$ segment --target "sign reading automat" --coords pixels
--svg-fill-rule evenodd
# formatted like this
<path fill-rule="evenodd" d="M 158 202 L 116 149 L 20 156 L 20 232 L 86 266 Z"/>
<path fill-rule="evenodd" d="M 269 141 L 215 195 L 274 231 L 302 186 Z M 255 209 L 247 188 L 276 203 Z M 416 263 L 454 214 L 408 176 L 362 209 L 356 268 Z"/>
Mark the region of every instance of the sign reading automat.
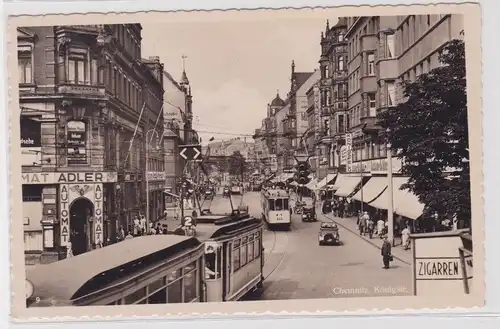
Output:
<path fill-rule="evenodd" d="M 69 188 L 67 184 L 61 184 L 59 187 L 59 193 L 60 215 L 60 246 L 68 246 L 69 240 Z"/>
<path fill-rule="evenodd" d="M 94 240 L 96 244 L 105 242 L 103 240 L 103 184 L 95 184 L 94 197 L 94 211 L 95 215 L 94 218 Z"/>
<path fill-rule="evenodd" d="M 346 149 L 347 157 L 346 155 L 347 161 L 347 172 L 352 172 L 353 155 L 352 152 L 352 135 L 351 133 L 347 133 L 345 136 L 346 142 Z"/>

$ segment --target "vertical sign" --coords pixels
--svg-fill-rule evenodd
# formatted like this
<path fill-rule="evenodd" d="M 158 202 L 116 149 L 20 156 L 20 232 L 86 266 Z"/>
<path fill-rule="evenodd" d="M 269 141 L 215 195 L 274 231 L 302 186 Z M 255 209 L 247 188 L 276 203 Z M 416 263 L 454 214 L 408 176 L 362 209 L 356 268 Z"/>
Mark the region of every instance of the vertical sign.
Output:
<path fill-rule="evenodd" d="M 68 164 L 86 164 L 86 124 L 81 121 L 69 121 L 67 124 L 67 142 Z"/>
<path fill-rule="evenodd" d="M 70 227 L 69 222 L 69 188 L 67 184 L 60 184 L 59 187 L 60 212 L 60 246 L 68 246 L 69 238 L 69 231 Z"/>
<path fill-rule="evenodd" d="M 320 94 L 320 90 L 317 84 L 315 84 L 314 87 L 314 121 L 315 119 L 314 125 L 316 133 L 315 135 L 318 136 L 318 128 L 320 128 L 320 109 L 321 105 Z"/>
<path fill-rule="evenodd" d="M 21 154 L 22 152 L 21 164 L 24 165 L 32 166 L 36 164 L 40 165 L 41 153 L 41 123 L 34 118 L 26 117 L 21 117 L 20 123 L 21 125 L 20 130 L 21 138 L 20 142 L 21 146 Z"/>
<path fill-rule="evenodd" d="M 345 139 L 346 137 L 346 141 L 347 159 L 347 172 L 352 172 L 352 135 L 351 133 L 347 133 Z"/>
<path fill-rule="evenodd" d="M 104 243 L 103 238 L 103 184 L 95 184 L 94 197 L 94 207 L 95 211 L 94 222 L 94 241 L 96 244 L 100 242 L 100 243 Z"/>

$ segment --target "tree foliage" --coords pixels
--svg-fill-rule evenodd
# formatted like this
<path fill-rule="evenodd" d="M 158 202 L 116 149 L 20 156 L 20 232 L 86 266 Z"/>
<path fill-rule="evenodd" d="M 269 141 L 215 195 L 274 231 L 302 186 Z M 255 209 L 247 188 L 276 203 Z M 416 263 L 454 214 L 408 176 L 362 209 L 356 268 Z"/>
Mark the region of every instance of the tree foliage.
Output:
<path fill-rule="evenodd" d="M 229 166 L 228 171 L 230 175 L 235 175 L 242 176 L 246 169 L 247 164 L 245 159 L 242 154 L 238 151 L 234 151 L 232 155 L 230 156 L 229 157 Z"/>
<path fill-rule="evenodd" d="M 398 158 L 403 159 L 403 174 L 409 177 L 409 181 L 402 188 L 414 192 L 422 203 L 426 205 L 425 215 L 436 211 L 441 214 L 457 215 L 461 219 L 470 220 L 471 210 L 469 159 L 465 50 L 463 40 L 451 40 L 442 50 L 439 55 L 441 66 L 421 75 L 414 82 L 402 82 L 403 94 L 406 101 L 380 114 L 380 122 L 385 131 L 386 141 L 392 144 L 392 148 L 398 151 Z"/>

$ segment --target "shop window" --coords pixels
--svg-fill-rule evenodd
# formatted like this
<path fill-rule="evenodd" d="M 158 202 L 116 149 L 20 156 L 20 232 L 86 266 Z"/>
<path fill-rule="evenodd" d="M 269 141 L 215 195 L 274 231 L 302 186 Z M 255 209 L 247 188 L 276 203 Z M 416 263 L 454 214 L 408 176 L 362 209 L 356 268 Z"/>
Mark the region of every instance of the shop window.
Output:
<path fill-rule="evenodd" d="M 29 185 L 23 184 L 22 187 L 22 194 L 23 202 L 40 202 L 42 201 L 42 197 L 43 185 Z"/>

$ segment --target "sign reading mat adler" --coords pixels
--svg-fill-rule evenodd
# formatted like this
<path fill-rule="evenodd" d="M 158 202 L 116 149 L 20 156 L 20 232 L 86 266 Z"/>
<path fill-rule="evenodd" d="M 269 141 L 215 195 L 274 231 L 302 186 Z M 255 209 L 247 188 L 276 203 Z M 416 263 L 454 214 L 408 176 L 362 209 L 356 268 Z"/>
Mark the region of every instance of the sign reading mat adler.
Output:
<path fill-rule="evenodd" d="M 22 180 L 23 184 L 60 184 L 83 183 L 112 183 L 117 181 L 117 172 L 69 172 L 61 173 L 51 172 L 49 173 L 22 173 Z"/>

